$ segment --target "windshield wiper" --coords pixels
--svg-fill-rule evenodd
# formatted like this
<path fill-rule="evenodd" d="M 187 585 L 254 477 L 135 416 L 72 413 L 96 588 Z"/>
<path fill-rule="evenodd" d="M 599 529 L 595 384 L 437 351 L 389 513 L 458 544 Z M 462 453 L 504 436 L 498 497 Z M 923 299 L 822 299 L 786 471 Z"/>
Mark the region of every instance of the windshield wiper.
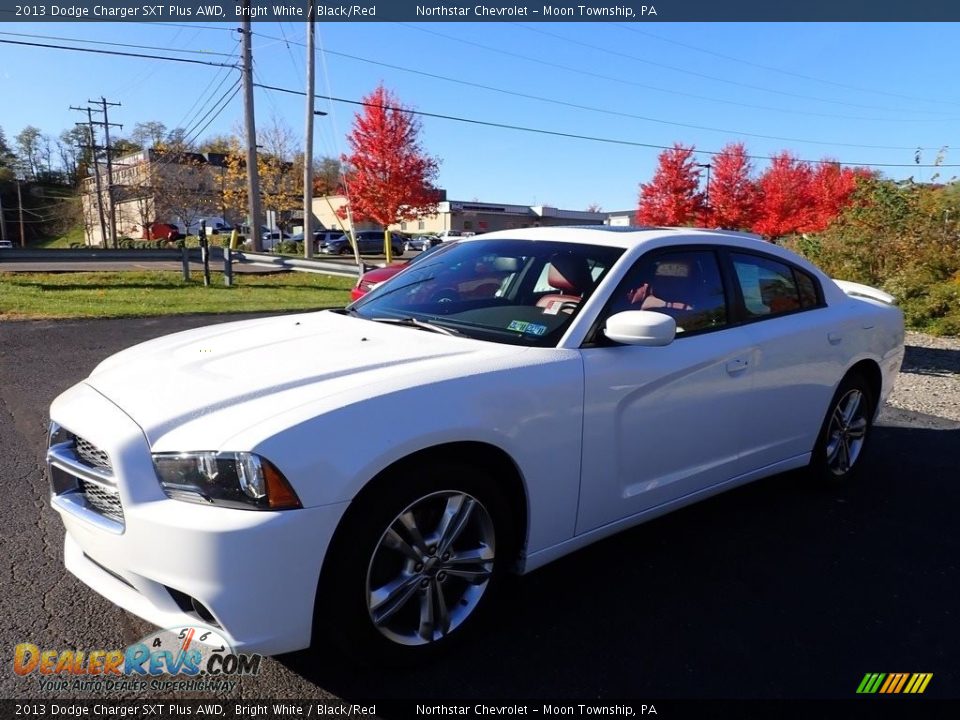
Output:
<path fill-rule="evenodd" d="M 366 317 L 366 319 L 376 322 L 404 325 L 451 336 L 461 335 L 461 333 L 450 328 L 412 317 L 411 316 L 397 318 L 379 317 Z"/>

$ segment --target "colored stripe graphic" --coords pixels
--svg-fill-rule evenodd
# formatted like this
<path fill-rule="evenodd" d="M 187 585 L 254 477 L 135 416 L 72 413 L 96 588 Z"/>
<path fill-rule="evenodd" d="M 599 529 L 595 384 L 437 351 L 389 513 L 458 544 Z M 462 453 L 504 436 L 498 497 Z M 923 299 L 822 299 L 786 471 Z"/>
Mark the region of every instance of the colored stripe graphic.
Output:
<path fill-rule="evenodd" d="M 857 694 L 912 694 L 923 694 L 933 677 L 933 673 L 866 673 L 856 690 Z"/>

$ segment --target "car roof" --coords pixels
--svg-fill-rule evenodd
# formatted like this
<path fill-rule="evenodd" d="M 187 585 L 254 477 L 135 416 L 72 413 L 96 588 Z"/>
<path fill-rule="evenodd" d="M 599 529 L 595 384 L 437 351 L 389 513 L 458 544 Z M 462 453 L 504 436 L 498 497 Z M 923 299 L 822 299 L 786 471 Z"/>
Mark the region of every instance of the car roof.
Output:
<path fill-rule="evenodd" d="M 726 230 L 712 230 L 690 227 L 605 226 L 563 226 L 523 228 L 490 232 L 463 238 L 469 242 L 505 238 L 579 243 L 618 247 L 626 249 L 659 240 L 683 239 L 683 243 L 700 242 L 707 244 L 730 244 L 771 248 L 770 244 L 756 234 Z"/>

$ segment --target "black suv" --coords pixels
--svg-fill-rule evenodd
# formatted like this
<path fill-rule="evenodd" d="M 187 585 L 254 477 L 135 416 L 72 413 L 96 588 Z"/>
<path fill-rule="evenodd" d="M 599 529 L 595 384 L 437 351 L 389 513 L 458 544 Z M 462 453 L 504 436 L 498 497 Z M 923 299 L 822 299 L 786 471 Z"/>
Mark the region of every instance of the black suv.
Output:
<path fill-rule="evenodd" d="M 370 255 L 382 255 L 384 251 L 384 241 L 385 235 L 384 231 L 361 231 L 356 233 L 356 238 L 361 254 Z M 325 247 L 321 247 L 321 251 L 328 254 L 348 255 L 352 250 L 348 237 L 344 236 L 328 242 Z M 392 255 L 403 255 L 403 240 L 392 234 L 391 241 Z"/>

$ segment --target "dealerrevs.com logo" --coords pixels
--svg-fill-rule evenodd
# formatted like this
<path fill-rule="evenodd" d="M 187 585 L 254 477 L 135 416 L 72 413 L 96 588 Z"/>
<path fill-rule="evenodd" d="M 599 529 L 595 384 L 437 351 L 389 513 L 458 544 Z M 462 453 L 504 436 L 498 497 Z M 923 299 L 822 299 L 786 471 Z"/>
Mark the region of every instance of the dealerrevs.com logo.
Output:
<path fill-rule="evenodd" d="M 200 626 L 184 626 L 157 631 L 122 649 L 84 651 L 65 649 L 42 649 L 31 643 L 20 643 L 15 647 L 13 669 L 18 676 L 35 676 L 41 690 L 48 692 L 157 691 L 185 691 L 206 692 L 235 690 L 242 676 L 255 676 L 260 672 L 261 654 L 236 654 L 218 629 Z"/>

